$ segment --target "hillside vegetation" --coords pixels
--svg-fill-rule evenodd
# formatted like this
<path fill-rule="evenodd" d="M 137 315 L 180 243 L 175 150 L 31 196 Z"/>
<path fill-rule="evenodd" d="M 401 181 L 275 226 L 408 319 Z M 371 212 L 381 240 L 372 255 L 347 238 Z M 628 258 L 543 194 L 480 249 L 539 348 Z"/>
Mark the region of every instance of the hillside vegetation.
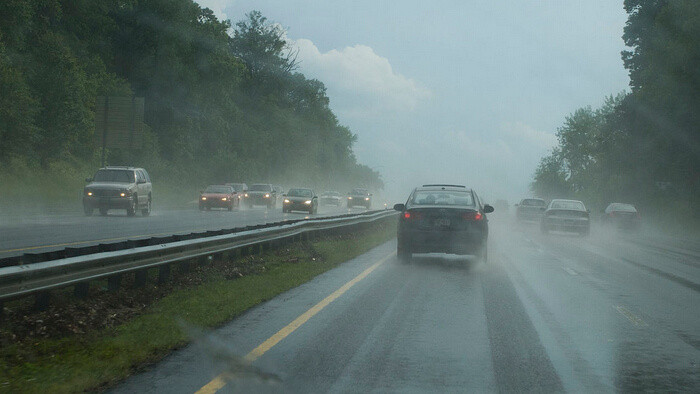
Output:
<path fill-rule="evenodd" d="M 377 189 L 383 187 L 379 174 L 356 161 L 352 148 L 357 136 L 340 124 L 330 108 L 325 85 L 298 72 L 295 51 L 285 39 L 285 31 L 254 10 L 234 25 L 217 19 L 211 11 L 187 0 L 4 0 L 0 8 L 0 203 L 78 200 L 83 180 L 100 165 L 100 151 L 95 142 L 95 105 L 97 96 L 144 96 L 146 136 L 135 150 L 111 149 L 107 151 L 107 164 L 142 166 L 150 170 L 156 189 L 190 197 L 206 183 L 241 181 L 247 182 L 264 181 L 344 188 L 349 185 L 362 185 Z"/>

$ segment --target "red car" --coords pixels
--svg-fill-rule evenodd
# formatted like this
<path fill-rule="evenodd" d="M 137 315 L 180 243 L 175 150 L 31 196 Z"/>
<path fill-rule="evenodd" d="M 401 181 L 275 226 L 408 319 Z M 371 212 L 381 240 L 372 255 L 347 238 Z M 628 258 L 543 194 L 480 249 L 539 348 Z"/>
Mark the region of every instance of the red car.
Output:
<path fill-rule="evenodd" d="M 240 202 L 236 192 L 232 186 L 220 185 L 209 185 L 204 191 L 200 192 L 199 205 L 199 210 L 209 210 L 213 208 L 225 208 L 230 211 L 239 206 Z"/>

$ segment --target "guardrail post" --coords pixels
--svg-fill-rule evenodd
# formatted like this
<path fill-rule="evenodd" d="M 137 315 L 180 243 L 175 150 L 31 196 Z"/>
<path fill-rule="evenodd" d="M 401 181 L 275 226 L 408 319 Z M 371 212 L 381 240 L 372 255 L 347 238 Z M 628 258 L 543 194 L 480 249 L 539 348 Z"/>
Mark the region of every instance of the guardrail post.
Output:
<path fill-rule="evenodd" d="M 48 309 L 49 304 L 50 300 L 50 293 L 47 291 L 44 291 L 37 293 L 35 297 L 34 309 L 42 311 Z"/>
<path fill-rule="evenodd" d="M 135 287 L 142 287 L 146 284 L 148 276 L 148 270 L 146 269 L 142 269 L 144 270 L 139 270 L 135 272 L 134 277 L 134 283 Z"/>
<path fill-rule="evenodd" d="M 89 282 L 81 282 L 83 283 L 78 283 L 74 285 L 74 296 L 78 298 L 83 299 L 87 298 L 89 294 Z"/>
<path fill-rule="evenodd" d="M 168 265 L 161 265 L 159 268 L 159 272 L 158 283 L 162 284 L 168 281 L 170 274 L 170 266 Z"/>
<path fill-rule="evenodd" d="M 118 291 L 121 283 L 121 275 L 115 275 L 108 277 L 108 290 L 112 292 L 114 292 Z"/>
<path fill-rule="evenodd" d="M 4 317 L 4 302 L 2 301 L 0 301 L 0 321 L 2 321 Z"/>

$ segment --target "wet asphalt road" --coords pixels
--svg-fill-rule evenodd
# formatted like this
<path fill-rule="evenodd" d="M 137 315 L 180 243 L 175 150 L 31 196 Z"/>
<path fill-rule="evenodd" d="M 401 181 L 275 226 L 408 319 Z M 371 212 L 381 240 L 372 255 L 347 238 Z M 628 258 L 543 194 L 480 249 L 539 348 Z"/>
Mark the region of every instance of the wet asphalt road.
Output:
<path fill-rule="evenodd" d="M 515 226 L 511 220 L 491 218 L 490 261 L 484 264 L 438 255 L 417 256 L 411 264 L 401 264 L 394 258 L 395 242 L 389 242 L 251 310 L 225 326 L 210 333 L 192 335 L 195 343 L 174 353 L 145 372 L 133 376 L 114 390 L 119 393 L 146 392 L 194 393 L 222 373 L 228 373 L 222 392 L 672 392 L 700 392 L 700 240 L 664 238 L 647 234 L 626 235 L 595 229 L 589 239 L 560 234 L 540 235 L 536 226 Z M 378 266 L 296 328 L 266 350 L 249 368 L 239 359 L 270 338 L 279 338 L 279 331 L 379 261 Z"/>
<path fill-rule="evenodd" d="M 302 212 L 281 213 L 281 201 L 276 209 L 268 211 L 263 206 L 229 212 L 225 210 L 199 211 L 195 204 L 191 209 L 171 210 L 161 210 L 155 209 L 149 217 L 143 217 L 139 214 L 134 217 L 127 217 L 124 210 L 110 210 L 108 216 L 103 217 L 98 214 L 86 218 L 81 212 L 45 215 L 32 215 L 0 216 L 0 258 L 8 257 L 30 253 L 39 253 L 71 247 L 89 246 L 101 243 L 117 242 L 127 239 L 136 239 L 221 229 L 303 218 L 313 216 Z M 315 217 L 342 214 L 352 212 L 362 212 L 361 208 L 351 209 L 336 207 L 320 207 Z"/>

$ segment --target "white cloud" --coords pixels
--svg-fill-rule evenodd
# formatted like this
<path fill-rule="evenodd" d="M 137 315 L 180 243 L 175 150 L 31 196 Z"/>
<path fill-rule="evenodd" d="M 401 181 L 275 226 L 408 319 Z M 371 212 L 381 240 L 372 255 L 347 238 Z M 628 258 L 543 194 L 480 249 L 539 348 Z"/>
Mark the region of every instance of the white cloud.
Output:
<path fill-rule="evenodd" d="M 195 0 L 202 8 L 207 8 L 211 9 L 219 20 L 225 20 L 229 19 L 225 11 L 226 6 L 230 3 L 230 0 Z"/>
<path fill-rule="evenodd" d="M 395 72 L 387 58 L 377 55 L 371 47 L 360 44 L 338 50 L 334 49 L 322 53 L 313 42 L 307 39 L 290 40 L 299 51 L 300 70 L 308 77 L 319 79 L 326 85 L 334 107 L 341 116 L 357 117 L 369 115 L 377 115 L 387 111 L 412 111 L 424 100 L 431 96 L 430 91 L 413 80 Z"/>

